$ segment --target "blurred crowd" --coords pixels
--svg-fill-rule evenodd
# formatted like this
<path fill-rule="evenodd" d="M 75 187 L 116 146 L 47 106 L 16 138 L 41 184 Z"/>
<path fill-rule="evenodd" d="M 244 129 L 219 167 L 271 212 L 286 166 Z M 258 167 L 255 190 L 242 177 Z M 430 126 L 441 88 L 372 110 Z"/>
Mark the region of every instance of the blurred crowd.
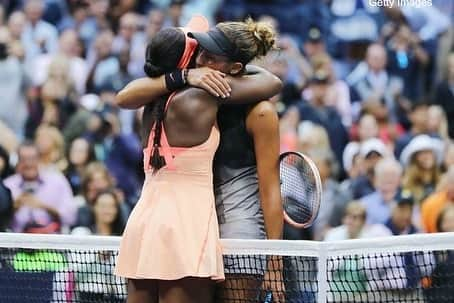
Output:
<path fill-rule="evenodd" d="M 273 0 L 264 1 L 242 0 L 66 0 L 0 0 L 0 230 L 18 232 L 120 235 L 130 212 L 137 200 L 143 182 L 142 149 L 139 131 L 141 111 L 124 110 L 115 106 L 115 94 L 132 80 L 144 76 L 143 67 L 146 44 L 160 29 L 170 26 L 181 26 L 195 13 L 205 15 L 212 24 L 226 20 L 241 20 L 248 16 L 271 23 L 278 33 L 277 50 L 255 63 L 275 73 L 284 82 L 284 90 L 272 100 L 280 116 L 282 151 L 295 150 L 306 153 L 317 163 L 323 184 L 323 196 L 319 216 L 310 230 L 286 230 L 286 238 L 294 239 L 335 240 L 428 232 L 454 231 L 454 34 L 453 26 L 454 4 L 451 0 L 433 0 L 428 7 L 373 7 L 365 0 Z"/>

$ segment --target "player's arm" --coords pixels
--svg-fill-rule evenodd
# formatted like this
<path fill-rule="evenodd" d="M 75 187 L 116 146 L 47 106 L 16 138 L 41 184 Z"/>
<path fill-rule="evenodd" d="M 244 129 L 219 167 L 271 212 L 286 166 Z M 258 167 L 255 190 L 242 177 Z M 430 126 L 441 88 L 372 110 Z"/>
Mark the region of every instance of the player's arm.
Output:
<path fill-rule="evenodd" d="M 277 76 L 266 70 L 257 66 L 249 65 L 246 68 L 246 73 L 240 77 L 226 77 L 228 83 L 232 89 L 230 96 L 221 100 L 221 102 L 228 104 L 236 104 L 253 103 L 269 99 L 277 94 L 281 91 L 283 85 L 281 80 Z"/>
<path fill-rule="evenodd" d="M 130 109 L 137 109 L 147 104 L 152 102 L 158 98 L 171 92 L 171 91 L 167 89 L 165 75 L 160 75 L 162 76 L 152 78 L 148 77 L 140 78 L 132 81 L 123 88 L 116 96 L 116 102 L 119 107 Z M 187 79 L 188 85 L 201 88 L 214 96 L 218 97 L 227 96 L 230 90 L 230 87 L 225 79 L 225 74 L 221 72 L 205 67 L 201 68 L 191 69 L 188 72 Z"/>
<path fill-rule="evenodd" d="M 189 69 L 187 80 L 190 86 L 201 88 L 217 98 L 218 96 L 218 101 L 232 103 L 252 103 L 267 99 L 277 94 L 282 89 L 282 82 L 275 76 L 269 72 L 261 68 L 252 66 L 247 66 L 247 74 L 240 77 L 233 77 L 227 76 L 221 72 L 206 67 L 193 69 Z M 132 81 L 119 92 L 116 97 L 116 102 L 119 107 L 130 109 L 136 109 L 141 107 L 170 92 L 166 86 L 164 75 L 156 78 L 140 78 Z"/>
<path fill-rule="evenodd" d="M 165 80 L 165 76 L 164 75 L 154 78 L 149 78 L 145 77 L 134 80 L 129 83 L 120 91 L 118 93 L 116 97 L 116 103 L 119 107 L 129 109 L 137 109 L 155 100 L 159 97 L 168 94 L 169 92 L 166 87 Z"/>
<path fill-rule="evenodd" d="M 253 137 L 256 157 L 260 199 L 265 221 L 265 228 L 268 239 L 281 239 L 283 232 L 283 210 L 280 189 L 279 164 L 279 125 L 278 116 L 272 104 L 267 101 L 263 101 L 254 106 L 248 115 L 246 123 L 248 131 Z"/>

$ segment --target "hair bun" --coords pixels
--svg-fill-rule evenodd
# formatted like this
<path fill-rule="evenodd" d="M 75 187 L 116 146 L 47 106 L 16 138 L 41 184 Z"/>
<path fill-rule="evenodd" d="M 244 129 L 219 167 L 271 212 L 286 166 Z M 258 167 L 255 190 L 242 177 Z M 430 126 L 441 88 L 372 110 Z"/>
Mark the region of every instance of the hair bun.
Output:
<path fill-rule="evenodd" d="M 146 62 L 144 65 L 144 72 L 150 77 L 157 77 L 164 74 L 165 72 L 162 67 L 157 66 L 150 62 L 151 61 L 146 61 Z"/>
<path fill-rule="evenodd" d="M 255 22 L 252 18 L 248 18 L 245 22 L 249 31 L 252 33 L 257 41 L 258 49 L 258 56 L 264 56 L 271 49 L 275 48 L 275 42 L 276 36 L 275 31 L 271 25 L 267 23 L 263 22 Z"/>

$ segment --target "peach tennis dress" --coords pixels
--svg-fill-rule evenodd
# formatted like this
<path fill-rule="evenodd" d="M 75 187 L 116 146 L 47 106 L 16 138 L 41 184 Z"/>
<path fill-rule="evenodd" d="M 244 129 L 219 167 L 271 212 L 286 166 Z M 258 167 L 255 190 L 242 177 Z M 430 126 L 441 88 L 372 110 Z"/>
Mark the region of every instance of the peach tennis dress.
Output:
<path fill-rule="evenodd" d="M 208 139 L 202 144 L 190 148 L 173 147 L 169 146 L 164 126 L 162 130 L 160 154 L 165 157 L 166 165 L 154 173 L 149 165 L 153 138 L 153 130 L 150 134 L 147 147 L 144 151 L 144 168 L 146 175 L 140 199 L 131 213 L 121 241 L 119 254 L 114 274 L 133 279 L 148 279 L 175 280 L 187 277 L 203 277 L 219 280 L 224 280 L 224 272 L 214 197 L 213 186 L 212 164 L 214 155 L 219 143 L 219 130 L 213 125 Z M 172 100 L 173 95 L 167 101 L 166 108 Z"/>

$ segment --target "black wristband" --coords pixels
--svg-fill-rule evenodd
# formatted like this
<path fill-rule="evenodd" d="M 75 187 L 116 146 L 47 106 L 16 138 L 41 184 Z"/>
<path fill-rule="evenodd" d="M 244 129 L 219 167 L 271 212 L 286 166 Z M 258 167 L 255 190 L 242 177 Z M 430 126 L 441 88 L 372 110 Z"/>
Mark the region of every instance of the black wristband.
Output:
<path fill-rule="evenodd" d="M 166 88 L 170 91 L 174 91 L 184 87 L 185 83 L 182 70 L 181 69 L 177 69 L 173 71 L 165 74 L 165 78 Z"/>

